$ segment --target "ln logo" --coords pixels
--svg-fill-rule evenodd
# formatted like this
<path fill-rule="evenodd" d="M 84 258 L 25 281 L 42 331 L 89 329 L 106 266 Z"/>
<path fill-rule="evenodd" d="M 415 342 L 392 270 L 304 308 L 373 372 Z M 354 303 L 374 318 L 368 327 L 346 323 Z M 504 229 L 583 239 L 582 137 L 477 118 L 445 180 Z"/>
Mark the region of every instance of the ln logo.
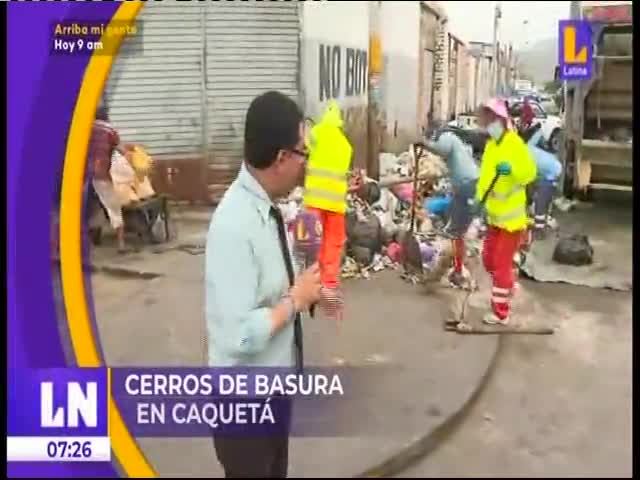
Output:
<path fill-rule="evenodd" d="M 588 21 L 568 20 L 561 20 L 559 23 L 559 61 L 560 69 L 559 76 L 561 80 L 581 80 L 590 79 L 592 74 L 593 52 L 591 33 L 591 27 Z"/>
<path fill-rule="evenodd" d="M 54 398 L 54 382 L 41 382 L 40 387 L 41 427 L 48 428 L 70 427 L 74 428 L 79 426 L 79 419 L 81 416 L 85 427 L 96 427 L 98 423 L 98 387 L 97 382 L 70 382 L 66 383 L 66 405 L 55 407 Z M 83 390 L 83 384 L 87 387 Z"/>

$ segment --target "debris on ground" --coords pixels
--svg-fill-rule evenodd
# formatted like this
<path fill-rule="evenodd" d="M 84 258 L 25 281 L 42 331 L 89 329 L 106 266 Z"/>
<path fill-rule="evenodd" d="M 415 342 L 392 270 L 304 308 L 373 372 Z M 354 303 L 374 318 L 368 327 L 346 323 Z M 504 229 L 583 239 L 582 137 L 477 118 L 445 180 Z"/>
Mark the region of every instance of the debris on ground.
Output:
<path fill-rule="evenodd" d="M 594 251 L 586 235 L 571 235 L 573 236 L 561 238 L 558 242 L 553 253 L 553 261 L 562 264 L 577 266 L 591 265 L 593 262 Z"/>
<path fill-rule="evenodd" d="M 345 214 L 346 242 L 341 274 L 342 278 L 368 279 L 373 274 L 387 269 L 400 270 L 402 279 L 413 284 L 438 281 L 446 286 L 446 273 L 451 265 L 452 247 L 450 238 L 446 233 L 447 216 L 452 196 L 452 189 L 445 160 L 425 150 L 419 159 L 417 181 L 413 176 L 415 165 L 413 151 L 407 151 L 397 155 L 386 152 L 379 154 L 381 180 L 369 179 L 364 171 L 355 172 L 358 188 L 347 195 L 347 210 Z M 478 217 L 470 226 L 465 237 L 466 257 L 475 257 L 481 254 L 483 239 L 486 233 L 486 225 Z M 302 188 L 297 188 L 281 205 L 284 218 L 291 227 L 302 214 Z M 577 202 L 565 199 L 557 199 L 554 203 L 555 207 L 564 212 L 574 207 Z M 549 223 L 552 229 L 557 229 L 557 222 L 550 218 Z M 293 230 L 290 226 L 290 233 L 293 242 Z M 407 237 L 414 238 L 407 244 Z M 412 210 L 415 197 L 415 211 Z"/>
<path fill-rule="evenodd" d="M 574 208 L 579 203 L 575 200 L 570 200 L 564 197 L 559 197 L 553 201 L 554 207 L 564 213 L 568 212 Z"/>

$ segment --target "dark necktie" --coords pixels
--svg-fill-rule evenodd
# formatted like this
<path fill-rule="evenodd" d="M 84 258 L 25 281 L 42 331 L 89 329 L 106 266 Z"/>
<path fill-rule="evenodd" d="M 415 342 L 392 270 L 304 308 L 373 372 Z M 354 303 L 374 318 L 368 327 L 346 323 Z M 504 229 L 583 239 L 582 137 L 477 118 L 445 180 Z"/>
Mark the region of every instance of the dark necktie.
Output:
<path fill-rule="evenodd" d="M 288 245 L 284 222 L 280 211 L 276 207 L 271 207 L 270 214 L 275 220 L 277 224 L 280 247 L 286 267 L 290 286 L 294 286 L 294 272 Z M 296 355 L 296 368 L 301 372 L 303 368 L 303 335 L 300 314 L 296 312 L 294 322 L 294 339 Z"/>

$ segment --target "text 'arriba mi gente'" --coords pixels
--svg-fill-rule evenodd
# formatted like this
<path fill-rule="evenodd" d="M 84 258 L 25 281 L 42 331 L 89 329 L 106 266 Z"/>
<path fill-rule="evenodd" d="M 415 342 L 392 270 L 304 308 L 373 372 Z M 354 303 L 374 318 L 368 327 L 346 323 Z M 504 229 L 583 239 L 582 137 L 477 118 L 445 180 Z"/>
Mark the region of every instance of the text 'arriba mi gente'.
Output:
<path fill-rule="evenodd" d="M 137 33 L 137 27 L 134 25 L 116 25 L 94 24 L 88 25 L 73 23 L 69 25 L 57 24 L 54 33 L 57 35 L 134 35 Z"/>

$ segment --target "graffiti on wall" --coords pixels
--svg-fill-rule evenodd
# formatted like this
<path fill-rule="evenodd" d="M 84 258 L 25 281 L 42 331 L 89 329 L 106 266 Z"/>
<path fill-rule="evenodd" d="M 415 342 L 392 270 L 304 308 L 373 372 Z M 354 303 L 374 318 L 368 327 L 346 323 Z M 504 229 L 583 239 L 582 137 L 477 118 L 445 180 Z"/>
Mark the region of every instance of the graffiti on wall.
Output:
<path fill-rule="evenodd" d="M 319 101 L 335 98 L 358 96 L 367 93 L 367 75 L 368 67 L 366 50 L 350 48 L 337 45 L 320 44 L 318 57 L 319 65 Z"/>

